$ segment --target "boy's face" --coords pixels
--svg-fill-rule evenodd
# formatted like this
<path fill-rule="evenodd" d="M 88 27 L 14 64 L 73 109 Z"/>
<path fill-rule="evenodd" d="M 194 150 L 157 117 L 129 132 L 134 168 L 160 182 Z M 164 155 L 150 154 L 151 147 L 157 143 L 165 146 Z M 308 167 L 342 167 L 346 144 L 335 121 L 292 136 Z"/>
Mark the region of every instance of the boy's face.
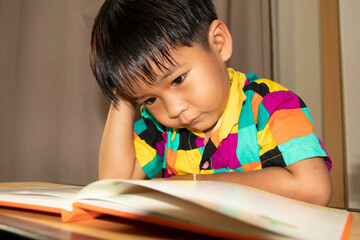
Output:
<path fill-rule="evenodd" d="M 169 70 L 162 71 L 154 67 L 156 75 L 156 84 L 153 86 L 143 85 L 141 89 L 137 89 L 135 98 L 138 103 L 144 104 L 154 117 L 162 124 L 168 127 L 177 128 L 190 128 L 203 131 L 208 137 L 224 110 L 227 104 L 230 88 L 230 82 L 229 77 L 225 63 L 216 49 L 206 50 L 195 43 L 193 47 L 180 47 L 171 52 L 175 65 L 167 64 L 166 66 Z"/>

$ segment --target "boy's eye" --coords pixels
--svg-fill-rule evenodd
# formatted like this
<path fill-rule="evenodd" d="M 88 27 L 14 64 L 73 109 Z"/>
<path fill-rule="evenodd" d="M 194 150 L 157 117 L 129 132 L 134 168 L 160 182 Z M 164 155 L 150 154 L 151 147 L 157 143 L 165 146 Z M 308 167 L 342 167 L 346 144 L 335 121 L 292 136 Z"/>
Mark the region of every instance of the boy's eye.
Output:
<path fill-rule="evenodd" d="M 185 74 L 184 74 L 180 76 L 179 77 L 172 81 L 172 85 L 176 86 L 182 84 L 184 80 L 185 76 Z"/>
<path fill-rule="evenodd" d="M 145 106 L 146 105 L 151 105 L 155 102 L 156 98 L 150 98 L 144 101 Z"/>

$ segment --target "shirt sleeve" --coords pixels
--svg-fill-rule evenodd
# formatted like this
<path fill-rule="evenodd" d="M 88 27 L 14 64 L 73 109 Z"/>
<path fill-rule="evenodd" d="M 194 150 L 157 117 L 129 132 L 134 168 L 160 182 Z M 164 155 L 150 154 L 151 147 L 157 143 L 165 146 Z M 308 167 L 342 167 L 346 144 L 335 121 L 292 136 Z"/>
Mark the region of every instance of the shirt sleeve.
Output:
<path fill-rule="evenodd" d="M 135 155 L 140 165 L 146 174 L 150 179 L 154 177 L 161 171 L 163 167 L 164 157 L 164 153 L 166 137 L 166 132 L 162 130 L 162 126 L 152 117 L 147 112 L 146 110 L 143 110 L 143 117 L 134 124 L 134 137 Z"/>
<path fill-rule="evenodd" d="M 254 116 L 258 130 L 257 135 L 258 143 L 261 149 L 259 154 L 261 162 L 263 168 L 273 166 L 279 166 L 284 167 L 304 159 L 315 157 L 324 157 L 329 170 L 331 169 L 331 161 L 320 139 L 315 135 L 313 125 L 309 111 L 304 102 L 295 94 L 279 84 L 269 80 L 261 79 L 250 84 L 254 91 L 254 95 L 252 101 L 252 108 L 255 109 Z"/>

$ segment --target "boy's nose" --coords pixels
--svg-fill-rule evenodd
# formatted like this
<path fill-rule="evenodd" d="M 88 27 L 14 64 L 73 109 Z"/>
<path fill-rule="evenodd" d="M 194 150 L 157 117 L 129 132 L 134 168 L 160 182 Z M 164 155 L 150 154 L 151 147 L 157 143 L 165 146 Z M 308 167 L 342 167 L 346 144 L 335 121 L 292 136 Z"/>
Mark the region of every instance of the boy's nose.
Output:
<path fill-rule="evenodd" d="M 186 106 L 185 102 L 181 100 L 176 98 L 177 97 L 173 97 L 169 99 L 166 104 L 166 108 L 168 115 L 169 118 L 171 119 L 178 118 L 181 114 L 186 108 Z"/>

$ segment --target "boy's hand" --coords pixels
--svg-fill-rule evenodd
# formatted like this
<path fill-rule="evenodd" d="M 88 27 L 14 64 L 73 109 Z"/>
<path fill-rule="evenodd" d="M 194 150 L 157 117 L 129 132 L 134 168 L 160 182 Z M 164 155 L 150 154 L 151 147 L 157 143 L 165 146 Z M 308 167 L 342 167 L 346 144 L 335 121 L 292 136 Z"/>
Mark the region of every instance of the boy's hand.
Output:
<path fill-rule="evenodd" d="M 133 134 L 133 127 L 135 116 L 135 103 L 129 99 L 123 98 L 119 96 L 119 102 L 111 104 L 106 123 L 101 143 L 99 155 L 99 179 L 112 178 L 135 179 L 144 179 L 146 175 L 135 158 L 135 154 Z"/>

